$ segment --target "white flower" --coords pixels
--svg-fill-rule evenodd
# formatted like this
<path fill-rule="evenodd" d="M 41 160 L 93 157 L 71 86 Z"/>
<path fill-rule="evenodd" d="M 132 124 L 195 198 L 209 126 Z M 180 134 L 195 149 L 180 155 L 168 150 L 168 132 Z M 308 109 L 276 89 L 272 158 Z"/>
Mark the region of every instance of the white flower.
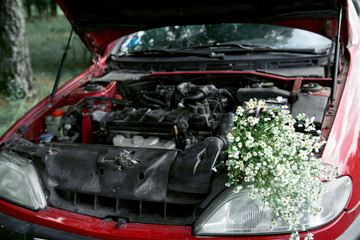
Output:
<path fill-rule="evenodd" d="M 313 235 L 314 236 L 312 233 L 308 232 L 308 235 L 303 239 L 306 240 L 313 240 L 314 239 Z"/>
<path fill-rule="evenodd" d="M 271 231 L 272 230 L 277 226 L 277 223 L 274 221 L 272 221 L 270 227 Z"/>
<path fill-rule="evenodd" d="M 233 191 L 234 193 L 238 193 L 242 188 L 242 186 L 238 186 L 236 187 L 235 187 Z"/>
<path fill-rule="evenodd" d="M 228 141 L 231 142 L 234 140 L 234 136 L 230 133 L 228 133 L 227 136 Z"/>
<path fill-rule="evenodd" d="M 320 152 L 325 142 L 320 135 L 314 135 L 315 127 L 313 123 L 314 117 L 310 118 L 304 114 L 298 114 L 295 121 L 286 105 L 282 105 L 279 109 L 269 109 L 257 116 L 253 113 L 265 105 L 264 101 L 253 99 L 236 109 L 233 131 L 227 135 L 229 143 L 228 154 L 228 161 L 219 163 L 225 168 L 214 167 L 213 170 L 228 169 L 228 181 L 225 186 L 235 185 L 234 192 L 240 191 L 239 186 L 247 186 L 250 190 L 249 197 L 253 199 L 258 195 L 264 206 L 273 208 L 274 213 L 273 220 L 276 215 L 280 222 L 285 219 L 291 233 L 291 239 L 300 238 L 297 228 L 301 227 L 299 223 L 302 216 L 300 206 L 311 214 L 317 214 L 322 210 L 313 204 L 325 190 L 320 179 L 333 179 L 337 170 L 322 163 L 321 159 L 317 158 L 313 152 Z M 275 220 L 270 223 L 272 229 L 276 227 Z M 295 126 L 302 128 L 303 133 L 295 130 Z M 284 99 L 280 97 L 277 101 L 284 103 Z M 308 240 L 313 238 L 308 235 Z"/>
<path fill-rule="evenodd" d="M 266 104 L 265 101 L 261 100 L 259 100 L 257 104 L 260 109 L 262 107 Z"/>
<path fill-rule="evenodd" d="M 248 102 L 247 104 L 246 102 L 246 108 L 247 110 L 251 110 L 254 109 L 255 106 L 254 105 L 252 102 Z"/>
<path fill-rule="evenodd" d="M 254 147 L 254 143 L 251 141 L 249 140 L 245 142 L 246 147 L 250 148 Z"/>
<path fill-rule="evenodd" d="M 308 152 L 306 151 L 301 150 L 299 154 L 299 157 L 303 160 L 308 160 Z"/>
<path fill-rule="evenodd" d="M 276 157 L 272 157 L 271 159 L 272 163 L 277 164 L 278 162 L 278 158 Z"/>
<path fill-rule="evenodd" d="M 245 109 L 240 106 L 238 106 L 236 112 L 236 114 L 242 116 L 242 115 L 245 110 Z"/>

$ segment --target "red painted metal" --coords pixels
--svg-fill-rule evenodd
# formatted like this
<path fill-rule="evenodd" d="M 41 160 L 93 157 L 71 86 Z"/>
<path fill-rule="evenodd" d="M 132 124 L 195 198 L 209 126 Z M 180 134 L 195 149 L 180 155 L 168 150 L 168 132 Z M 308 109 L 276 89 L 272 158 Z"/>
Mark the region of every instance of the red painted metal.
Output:
<path fill-rule="evenodd" d="M 302 29 L 318 33 L 327 37 L 332 38 L 336 36 L 337 28 L 337 20 L 332 18 L 320 18 L 316 17 L 313 19 L 308 19 L 304 18 L 292 19 L 282 20 L 284 21 L 271 22 L 271 24 L 284 26 Z M 93 50 L 98 53 L 102 53 L 107 46 L 109 44 L 119 38 L 137 31 L 142 29 L 131 29 L 129 30 L 111 30 L 91 31 L 83 33 L 79 36 L 85 45 L 89 50 Z M 66 7 L 62 0 L 56 0 L 65 15 L 68 19 L 70 23 L 74 24 L 74 19 L 70 12 Z M 348 38 L 347 29 L 344 26 L 342 32 L 344 33 L 343 37 L 347 42 Z"/>
<path fill-rule="evenodd" d="M 23 220 L 60 230 L 93 237 L 105 239 L 198 239 L 191 235 L 191 228 L 188 226 L 170 226 L 139 224 L 127 224 L 119 230 L 115 229 L 115 222 L 104 221 L 96 218 L 85 216 L 64 211 L 49 207 L 38 212 L 33 212 L 0 200 L 0 211 Z M 10 133 L 5 134 L 1 141 L 5 141 L 15 130 L 23 124 L 30 123 L 29 119 L 33 121 L 42 117 L 53 110 L 61 103 L 74 103 L 74 99 L 66 96 L 78 91 L 75 89 L 82 86 L 91 75 L 95 67 L 92 67 L 59 90 L 55 97 L 54 106 L 47 108 L 49 98 L 47 98 L 27 114 L 17 123 L 11 128 Z M 317 230 L 313 231 L 316 237 L 328 237 L 328 231 L 332 231 L 332 236 L 340 235 L 349 226 L 360 210 L 359 205 L 350 212 L 345 212 L 335 221 L 329 225 Z M 288 239 L 288 235 L 274 235 L 270 236 L 261 236 L 225 238 L 217 237 L 211 239 L 257 239 L 261 240 L 276 239 Z M 225 74 L 248 74 L 260 75 L 266 77 L 272 77 L 284 81 L 292 81 L 296 78 L 285 78 L 262 73 L 246 72 L 226 72 Z M 115 92 L 116 81 L 108 85 L 105 90 L 101 91 L 101 95 L 113 95 Z M 352 166 L 347 166 L 348 161 L 342 161 L 346 166 L 342 169 L 344 174 L 349 174 L 354 180 L 354 176 L 350 170 Z M 203 74 L 207 73 L 218 74 L 224 74 L 221 70 L 212 72 L 184 72 L 176 74 Z M 329 162 L 327 155 L 328 152 L 326 147 L 323 157 Z M 354 202 L 357 204 L 358 194 L 353 194 Z M 156 73 L 150 75 L 157 75 L 174 74 L 176 73 Z M 348 78 L 348 84 L 353 84 L 354 78 Z M 352 209 L 353 203 L 348 205 L 347 209 Z M 329 81 L 329 79 L 319 79 L 322 81 Z M 320 80 L 306 78 L 305 80 Z M 341 121 L 341 116 L 335 120 Z M 360 150 L 355 156 L 360 156 Z M 351 53 L 356 54 L 355 49 Z M 62 98 L 68 99 L 62 102 Z M 335 135 L 338 131 L 332 131 Z M 356 112 L 360 112 L 359 108 Z"/>
<path fill-rule="evenodd" d="M 129 223 L 121 225 L 120 229 L 115 229 L 116 222 L 110 221 L 106 221 L 92 217 L 72 213 L 49 207 L 43 210 L 36 212 L 19 207 L 2 200 L 0 200 L 0 211 L 11 216 L 30 222 L 59 230 L 96 238 L 107 239 L 166 239 L 170 240 L 185 239 L 202 239 L 225 240 L 234 239 L 243 240 L 247 239 L 262 240 L 289 239 L 289 235 L 246 236 L 242 237 L 197 237 L 192 235 L 192 230 L 190 226 L 171 226 L 163 225 L 143 224 Z M 347 211 L 342 213 L 331 223 L 321 228 L 311 231 L 314 235 L 316 239 L 334 239 L 346 230 L 360 212 L 360 204 L 350 211 Z M 306 232 L 300 235 L 305 236 Z"/>
<path fill-rule="evenodd" d="M 90 116 L 87 114 L 83 116 L 82 125 L 82 142 L 85 144 L 89 144 L 93 143 L 93 139 L 94 139 L 92 127 Z"/>
<path fill-rule="evenodd" d="M 49 207 L 38 212 L 31 211 L 0 200 L 0 211 L 23 220 L 60 230 L 97 238 L 108 239 L 198 239 L 191 235 L 191 226 L 173 226 L 138 224 L 127 224 L 119 230 L 115 229 L 115 223 L 64 211 Z M 92 74 L 94 67 L 92 67 L 62 88 L 57 92 L 54 102 L 54 106 L 48 107 L 49 101 L 48 97 L 16 123 L 12 128 L 1 140 L 2 142 L 9 138 L 17 128 L 24 124 L 31 125 L 56 108 L 59 104 L 64 103 L 73 102 L 73 98 L 67 97 L 72 92 L 77 92 L 76 88 L 81 87 Z M 355 207 L 359 198 L 358 193 L 354 192 L 352 198 L 352 202 L 348 205 L 347 209 L 355 208 L 352 211 L 343 213 L 336 221 L 320 229 L 314 230 L 315 237 L 319 239 L 323 239 L 329 236 L 329 230 L 332 234 L 332 237 L 340 235 L 349 226 L 360 210 L 359 206 Z M 336 158 L 328 156 L 330 151 L 328 146 L 325 150 L 323 157 L 326 161 L 335 164 L 342 164 L 342 172 L 351 176 L 355 186 L 359 184 L 359 180 L 353 173 L 353 167 L 360 177 L 358 165 L 350 161 L 356 161 L 352 159 L 331 162 Z M 225 238 L 217 237 L 211 239 L 257 239 L 261 240 L 278 239 L 288 239 L 288 235 L 272 235 L 268 236 L 260 236 Z M 336 117 L 336 123 L 334 129 L 331 134 L 345 134 L 348 130 L 344 133 L 340 132 L 347 129 L 348 125 L 341 127 L 344 120 L 344 113 L 340 111 L 340 117 Z M 225 72 L 225 74 L 252 74 L 267 77 L 272 77 L 284 81 L 291 81 L 295 78 L 285 78 L 262 73 L 246 72 Z M 360 107 L 357 107 L 355 112 L 348 112 L 351 108 L 351 103 L 347 106 L 340 106 L 341 110 L 346 112 L 351 115 L 352 120 L 358 122 L 357 114 L 360 114 Z M 351 93 L 351 87 L 344 92 L 344 96 L 342 101 L 355 101 L 356 95 Z M 116 84 L 115 82 L 109 84 L 101 95 L 113 95 Z M 347 84 L 353 87 L 360 87 L 355 77 L 349 77 Z M 224 72 L 218 71 L 212 72 L 184 72 L 175 74 L 203 74 L 207 73 L 218 74 L 224 74 Z M 353 145 L 354 136 L 347 141 L 339 144 L 346 144 Z M 337 149 L 340 155 L 344 153 L 348 148 Z M 358 158 L 360 155 L 360 150 L 354 153 L 353 158 Z M 174 74 L 176 73 L 156 73 L 150 75 L 157 75 Z M 359 149 L 360 139 L 356 143 L 355 150 Z M 360 132 L 360 123 L 357 128 L 357 136 Z M 351 49 L 351 54 L 356 55 L 355 49 Z M 319 79 L 322 81 L 329 81 L 329 79 Z M 306 78 L 305 80 L 320 80 Z M 333 144 L 332 140 L 327 144 Z M 341 130 L 337 131 L 338 126 Z M 65 97 L 66 101 L 62 100 Z"/>
<path fill-rule="evenodd" d="M 70 94 L 68 98 L 67 96 L 68 101 L 70 98 L 72 102 L 77 102 L 83 98 L 91 96 L 103 97 L 101 96 L 110 97 L 114 97 L 117 92 L 117 83 L 118 82 L 114 81 L 112 82 L 111 82 L 102 89 L 98 91 L 87 91 L 82 88 L 77 89 Z"/>
<path fill-rule="evenodd" d="M 88 49 L 90 47 L 96 52 L 100 53 L 104 52 L 105 48 L 112 42 L 123 36 L 136 32 L 135 30 L 130 31 L 126 31 L 106 30 L 101 30 L 103 31 L 98 31 L 86 32 L 80 36 L 80 38 L 84 43 L 85 41 L 85 45 Z M 86 41 L 87 41 L 90 45 L 89 47 Z"/>
<path fill-rule="evenodd" d="M 291 94 L 291 99 L 293 103 L 296 99 L 296 95 L 300 90 L 302 83 L 303 77 L 298 77 L 296 78 L 295 78 Z"/>
<path fill-rule="evenodd" d="M 44 132 L 44 125 L 42 120 L 46 115 L 50 115 L 54 110 L 64 105 L 74 104 L 76 102 L 66 102 L 64 98 L 87 82 L 91 77 L 94 70 L 94 66 L 92 66 L 86 70 L 82 73 L 70 81 L 59 88 L 53 100 L 53 104 L 50 103 L 50 96 L 47 97 L 35 106 L 13 125 L 0 139 L 0 144 L 13 137 L 16 136 L 15 132 L 22 126 L 27 126 L 28 128 L 24 136 L 26 138 L 29 140 L 35 140 L 40 134 Z"/>
<path fill-rule="evenodd" d="M 352 39 L 351 40 L 352 46 L 348 49 L 349 53 L 350 62 L 348 70 L 349 74 L 347 76 L 341 99 L 329 136 L 325 149 L 322 156 L 323 160 L 328 163 L 340 167 L 342 174 L 351 176 L 353 183 L 353 190 L 350 200 L 346 209 L 351 209 L 359 204 L 360 196 L 360 192 L 359 188 L 360 184 L 360 106 L 360 94 L 357 93 L 360 88 L 360 70 L 358 67 L 360 63 L 360 46 L 358 34 L 358 30 L 360 26 L 358 18 L 353 8 L 349 6 L 349 15 L 348 13 L 349 22 L 353 22 L 349 26 L 351 32 L 357 33 L 351 35 Z M 344 77 L 341 75 L 340 79 Z"/>
<path fill-rule="evenodd" d="M 321 228 L 311 231 L 315 235 L 315 239 L 334 239 L 346 230 L 360 213 L 360 189 L 360 103 L 360 95 L 358 91 L 360 87 L 360 48 L 358 32 L 360 28 L 359 18 L 353 8 L 349 4 L 347 17 L 348 23 L 343 25 L 349 28 L 347 32 L 351 38 L 351 46 L 348 50 L 350 62 L 349 68 L 339 78 L 340 82 L 346 80 L 341 99 L 337 104 L 338 110 L 328 137 L 328 142 L 322 156 L 323 160 L 328 163 L 339 166 L 342 174 L 350 176 L 353 182 L 353 189 L 351 197 L 345 211 L 332 222 Z M 13 204 L 0 200 L 0 211 L 11 216 L 30 222 L 48 227 L 81 235 L 104 239 L 205 239 L 209 237 L 196 237 L 192 235 L 192 230 L 190 226 L 172 226 L 129 223 L 122 225 L 121 229 L 115 229 L 116 222 L 106 221 L 96 218 L 73 213 L 49 207 L 37 212 L 22 208 Z M 44 130 L 43 118 L 59 107 L 65 105 L 74 104 L 77 100 L 77 96 L 86 97 L 88 93 L 80 92 L 79 88 L 85 84 L 94 74 L 96 68 L 92 66 L 59 89 L 55 96 L 53 104 L 49 103 L 50 97 L 46 98 L 20 119 L 0 140 L 0 145 L 14 136 L 17 129 L 25 124 L 28 128 L 25 137 L 30 140 L 35 140 Z M 276 79 L 280 81 L 295 81 L 296 78 L 288 78 L 262 73 L 243 71 L 202 71 L 200 72 L 166 72 L 149 74 L 149 76 L 181 74 L 247 74 Z M 271 235 L 267 236 L 229 237 L 215 237 L 210 239 L 256 239 L 261 240 L 288 239 L 290 235 Z M 115 96 L 117 83 L 113 82 L 107 85 L 104 90 L 99 92 L 99 96 Z M 100 47 L 112 39 L 110 31 L 108 36 L 100 40 L 101 36 L 95 35 L 96 44 Z M 309 81 L 331 83 L 331 78 L 304 78 L 302 82 Z M 102 68 L 105 64 L 106 58 L 102 58 L 99 63 Z M 336 96 L 340 100 L 341 91 L 339 87 Z M 109 51 L 109 46 L 105 52 Z M 343 75 L 348 72 L 347 76 Z"/>

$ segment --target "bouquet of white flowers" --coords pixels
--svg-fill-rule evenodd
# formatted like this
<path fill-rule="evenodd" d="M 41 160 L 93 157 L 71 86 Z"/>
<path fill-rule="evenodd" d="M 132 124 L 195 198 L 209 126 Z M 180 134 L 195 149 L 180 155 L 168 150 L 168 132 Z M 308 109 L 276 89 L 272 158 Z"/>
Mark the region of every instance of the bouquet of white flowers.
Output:
<path fill-rule="evenodd" d="M 314 119 L 300 113 L 294 120 L 286 104 L 275 110 L 262 111 L 265 105 L 264 101 L 252 99 L 237 108 L 233 121 L 234 125 L 232 132 L 227 135 L 229 141 L 228 160 L 216 166 L 213 170 L 222 166 L 226 166 L 228 173 L 228 181 L 225 186 L 234 186 L 235 191 L 246 188 L 250 188 L 249 197 L 254 199 L 258 197 L 262 200 L 264 206 L 273 208 L 275 213 L 269 227 L 274 228 L 279 217 L 287 223 L 292 234 L 290 239 L 299 239 L 298 229 L 303 229 L 299 221 L 304 210 L 316 215 L 322 210 L 313 204 L 324 191 L 322 179 L 329 180 L 333 178 L 336 171 L 323 163 L 321 159 L 315 156 L 326 142 L 321 135 L 320 130 L 316 131 L 314 124 Z M 313 239 L 310 232 L 305 239 Z"/>

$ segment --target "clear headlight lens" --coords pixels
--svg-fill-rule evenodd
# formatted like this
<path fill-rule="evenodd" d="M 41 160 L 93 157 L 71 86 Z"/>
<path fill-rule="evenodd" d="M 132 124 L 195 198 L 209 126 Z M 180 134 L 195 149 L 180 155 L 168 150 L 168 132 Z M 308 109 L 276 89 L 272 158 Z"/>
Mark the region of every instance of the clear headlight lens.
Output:
<path fill-rule="evenodd" d="M 16 155 L 5 153 L 0 153 L 0 197 L 11 202 L 15 203 L 30 209 L 37 210 L 44 208 L 46 205 L 46 200 L 36 171 L 32 164 L 20 157 Z"/>
<path fill-rule="evenodd" d="M 235 193 L 230 189 L 215 200 L 205 211 L 195 223 L 194 228 L 196 235 L 233 235 L 282 234 L 289 233 L 287 224 L 283 221 L 278 221 L 276 227 L 270 231 L 270 224 L 274 214 L 273 209 L 264 207 L 262 202 L 258 198 L 254 200 L 248 197 L 249 191 L 245 190 Z M 323 208 L 323 211 L 315 216 L 308 214 L 306 211 L 300 221 L 304 225 L 306 230 L 308 230 L 320 227 L 334 220 L 344 209 L 350 197 L 352 189 L 352 182 L 349 176 L 344 176 L 324 184 L 327 190 L 316 203 L 316 205 Z"/>

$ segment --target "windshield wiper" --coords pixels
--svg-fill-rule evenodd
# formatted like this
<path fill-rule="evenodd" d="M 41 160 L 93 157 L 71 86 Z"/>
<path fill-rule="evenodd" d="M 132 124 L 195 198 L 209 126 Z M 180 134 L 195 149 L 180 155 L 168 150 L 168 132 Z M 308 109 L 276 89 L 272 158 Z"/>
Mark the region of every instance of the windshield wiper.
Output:
<path fill-rule="evenodd" d="M 216 53 L 212 51 L 201 52 L 197 51 L 183 50 L 177 50 L 165 49 L 158 48 L 154 49 L 149 49 L 142 51 L 136 51 L 128 53 L 118 55 L 118 57 L 129 56 L 172 56 L 170 57 L 179 56 L 193 56 L 209 58 L 218 58 L 222 59 L 226 56 L 222 53 Z"/>
<path fill-rule="evenodd" d="M 218 44 L 206 45 L 202 45 L 178 49 L 169 49 L 161 48 L 147 49 L 142 51 L 126 52 L 116 55 L 116 57 L 147 57 L 145 56 L 154 57 L 172 57 L 193 56 L 207 58 L 211 58 L 224 59 L 226 55 L 231 55 L 245 53 L 265 53 L 269 52 L 280 53 L 310 54 L 322 54 L 327 53 L 329 48 L 328 46 L 320 48 L 308 48 L 280 49 L 274 48 L 264 45 L 252 45 L 248 44 L 228 43 L 216 43 Z"/>
<path fill-rule="evenodd" d="M 210 49 L 227 48 L 235 48 L 247 50 L 262 49 L 272 49 L 271 47 L 264 45 L 243 44 L 237 43 L 214 43 L 216 44 L 205 45 L 201 45 L 190 47 L 180 49 L 180 50 L 195 49 Z"/>
<path fill-rule="evenodd" d="M 216 52 L 220 52 L 224 53 L 229 52 L 247 52 L 245 53 L 251 52 L 249 53 L 256 52 L 276 52 L 293 53 L 316 54 L 327 53 L 328 50 L 330 46 L 327 46 L 315 48 L 273 48 L 269 46 L 265 45 L 242 44 L 236 43 L 215 43 L 217 44 L 206 45 L 202 45 L 190 47 L 179 49 L 180 50 L 204 49 L 209 49 L 216 53 Z"/>

